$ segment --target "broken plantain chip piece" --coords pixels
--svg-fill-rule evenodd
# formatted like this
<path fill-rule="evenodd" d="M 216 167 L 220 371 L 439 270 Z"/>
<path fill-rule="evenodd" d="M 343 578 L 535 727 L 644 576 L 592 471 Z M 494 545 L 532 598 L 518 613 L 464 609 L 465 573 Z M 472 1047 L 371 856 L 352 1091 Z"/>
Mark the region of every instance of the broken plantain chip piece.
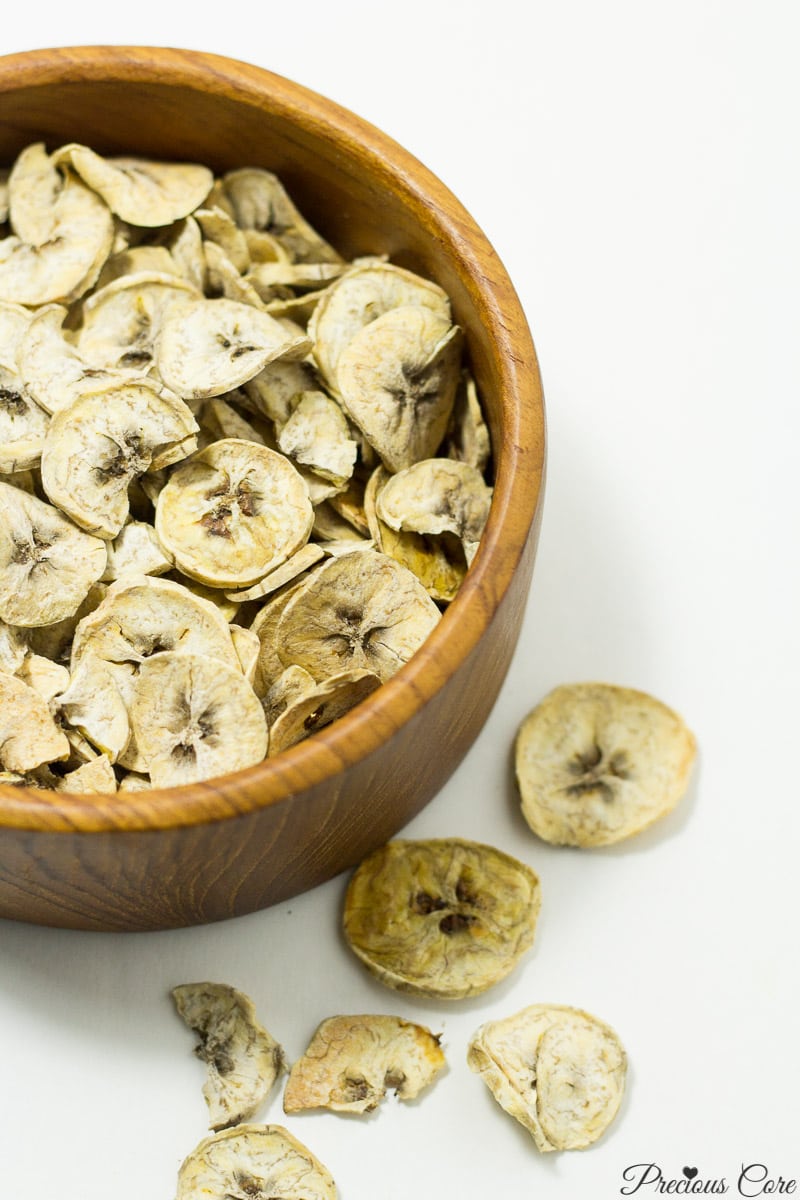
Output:
<path fill-rule="evenodd" d="M 175 1200 L 337 1200 L 337 1189 L 330 1173 L 305 1146 L 280 1125 L 243 1124 L 205 1138 L 184 1161 L 179 1171 Z"/>
<path fill-rule="evenodd" d="M 445 1068 L 445 1058 L 436 1035 L 425 1027 L 394 1016 L 378 1015 L 331 1016 L 320 1024 L 304 1054 L 292 1067 L 284 1094 L 284 1110 L 287 1114 L 309 1109 L 326 1108 L 336 1112 L 369 1113 L 377 1107 L 391 1088 L 401 1100 L 413 1100 Z"/>
<path fill-rule="evenodd" d="M 396 840 L 375 851 L 354 871 L 345 898 L 343 924 L 346 941 L 365 966 L 383 983 L 398 990 L 441 999 L 457 999 L 481 993 L 508 975 L 532 944 L 540 905 L 539 879 L 530 868 L 494 847 L 459 839 Z"/>
<path fill-rule="evenodd" d="M 200 1039 L 195 1052 L 207 1065 L 208 1071 L 203 1091 L 209 1110 L 210 1128 L 217 1131 L 236 1125 L 253 1117 L 285 1068 L 282 1048 L 256 1018 L 254 1005 L 250 998 L 229 985 L 207 982 L 178 985 L 171 993 L 179 1014 Z"/>
<path fill-rule="evenodd" d="M 516 741 L 516 772 L 524 817 L 535 834 L 550 843 L 584 847 L 608 845 L 634 835 L 671 811 L 685 793 L 696 752 L 696 741 L 680 716 L 660 701 L 641 691 L 600 683 L 564 685 L 550 692 L 522 723 Z"/>
<path fill-rule="evenodd" d="M 616 1033 L 601 1020 L 579 1009 L 554 1005 L 533 1005 L 508 1018 L 486 1023 L 474 1035 L 468 1047 L 467 1061 L 470 1068 L 481 1076 L 500 1106 L 529 1130 L 540 1152 L 585 1148 L 596 1141 L 613 1121 L 622 1100 L 626 1073 L 626 1054 Z"/>

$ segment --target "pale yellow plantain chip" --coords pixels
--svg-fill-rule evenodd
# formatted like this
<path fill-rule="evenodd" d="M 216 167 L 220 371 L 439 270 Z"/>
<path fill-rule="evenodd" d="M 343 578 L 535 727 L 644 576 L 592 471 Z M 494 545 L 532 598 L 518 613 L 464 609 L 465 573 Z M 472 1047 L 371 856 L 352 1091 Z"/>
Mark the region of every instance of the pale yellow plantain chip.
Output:
<path fill-rule="evenodd" d="M 271 729 L 276 720 L 298 699 L 311 691 L 315 686 L 315 680 L 303 667 L 291 666 L 284 669 L 271 685 L 266 693 L 261 699 L 268 725 Z M 272 735 L 270 740 L 272 749 Z"/>
<path fill-rule="evenodd" d="M 182 271 L 166 247 L 159 245 L 139 245 L 116 252 L 107 260 L 99 276 L 95 286 L 98 291 L 121 277 L 146 273 L 156 273 L 160 276 L 171 275 L 182 277 Z"/>
<path fill-rule="evenodd" d="M 40 142 L 25 147 L 16 158 L 8 177 L 9 220 L 14 233 L 22 240 L 34 246 L 40 246 L 51 240 L 55 232 L 56 204 L 64 184 L 63 176 L 47 151 L 44 143 Z"/>
<path fill-rule="evenodd" d="M 264 445 L 265 440 L 255 427 L 237 412 L 235 408 L 222 397 L 215 397 L 204 401 L 199 418 L 201 427 L 209 432 L 214 440 L 229 438 L 251 441 Z M 242 394 L 235 391 L 234 397 Z"/>
<path fill-rule="evenodd" d="M 242 673 L 245 679 L 252 685 L 255 676 L 256 668 L 260 651 L 260 642 L 258 636 L 251 629 L 231 623 L 229 627 L 231 636 L 237 655 Z"/>
<path fill-rule="evenodd" d="M 0 240 L 0 299 L 30 306 L 45 304 L 54 301 L 68 303 L 82 295 L 93 285 L 112 248 L 114 230 L 112 216 L 104 202 L 78 179 L 68 174 L 53 202 L 49 238 L 41 244 L 31 243 L 14 234 Z"/>
<path fill-rule="evenodd" d="M 204 241 L 203 246 L 204 259 L 206 267 L 206 293 L 211 298 L 222 298 L 248 306 L 265 312 L 265 304 L 260 295 L 248 278 L 242 276 L 220 246 L 211 241 Z"/>
<path fill-rule="evenodd" d="M 28 643 L 32 651 L 56 662 L 69 662 L 72 643 L 76 628 L 81 620 L 95 610 L 104 598 L 108 590 L 107 585 L 99 581 L 92 584 L 74 612 L 63 618 L 40 627 L 30 628 L 25 630 Z M 102 543 L 105 550 L 106 543 Z"/>
<path fill-rule="evenodd" d="M 18 373 L 0 365 L 0 474 L 7 475 L 34 467 L 40 462 L 46 434 L 50 421 L 48 414 L 34 401 Z"/>
<path fill-rule="evenodd" d="M 585 1148 L 595 1142 L 610 1125 L 620 1106 L 625 1086 L 626 1054 L 615 1032 L 602 1021 L 579 1009 L 554 1005 L 533 1005 L 508 1018 L 486 1023 L 474 1035 L 468 1047 L 467 1064 L 482 1077 L 499 1104 L 530 1132 L 540 1152 Z"/>
<path fill-rule="evenodd" d="M 458 381 L 462 341 L 461 330 L 436 313 L 422 306 L 406 306 L 392 310 L 363 328 L 348 344 L 338 360 L 337 375 L 339 395 L 344 409 L 391 472 L 399 471 L 435 454 L 445 434 L 450 417 Z"/>
<path fill-rule="evenodd" d="M 386 681 L 410 659 L 440 620 L 439 610 L 412 574 L 388 557 L 367 550 L 326 561 L 287 606 L 280 620 L 277 633 L 278 652 L 286 666 L 294 663 L 303 666 L 318 678 L 352 669 L 371 671 Z"/>
<path fill-rule="evenodd" d="M 153 367 L 156 341 L 165 316 L 172 306 L 196 295 L 194 287 L 181 277 L 167 273 L 147 271 L 131 275 L 123 275 L 87 297 L 82 306 L 82 324 L 77 336 L 77 348 L 82 358 L 93 368 L 121 369 L 134 368 L 142 372 L 150 371 Z"/>
<path fill-rule="evenodd" d="M 89 650 L 108 663 L 140 665 L 154 655 L 167 651 L 182 651 L 219 660 L 228 666 L 238 668 L 239 662 L 232 640 L 228 623 L 216 605 L 175 581 L 147 576 L 120 580 L 109 588 L 104 600 L 80 622 L 75 632 L 72 648 L 72 669 Z"/>
<path fill-rule="evenodd" d="M 344 486 L 351 478 L 355 465 L 358 447 L 350 435 L 347 421 L 341 409 L 333 399 L 318 391 L 309 391 L 295 397 L 293 411 L 278 433 L 278 448 L 294 461 L 312 470 L 323 478 Z"/>
<path fill-rule="evenodd" d="M 323 286 L 339 276 L 345 268 L 343 263 L 288 263 L 281 261 L 256 263 L 247 271 L 247 280 L 261 293 L 263 289 L 272 289 L 278 286 L 309 288 Z"/>
<path fill-rule="evenodd" d="M 304 587 L 309 575 L 287 585 L 278 594 L 273 596 L 260 608 L 253 621 L 251 628 L 259 636 L 260 650 L 254 678 L 254 685 L 257 695 L 264 696 L 284 671 L 284 666 L 278 651 L 278 628 L 279 622 L 288 604 Z"/>
<path fill-rule="evenodd" d="M 274 422 L 278 433 L 291 415 L 294 398 L 301 393 L 315 390 L 316 378 L 312 368 L 307 362 L 294 360 L 278 360 L 271 363 L 244 385 L 244 392 L 254 410 Z"/>
<path fill-rule="evenodd" d="M 129 514 L 128 489 L 132 481 L 152 467 L 163 464 L 163 451 L 179 445 L 181 457 L 192 452 L 197 424 L 189 408 L 179 399 L 152 384 L 127 382 L 103 392 L 78 397 L 70 407 L 55 414 L 50 424 L 42 453 L 42 483 L 47 496 L 85 530 L 111 540 L 119 534 Z"/>
<path fill-rule="evenodd" d="M 283 1050 L 280 1045 L 256 1018 L 254 1005 L 250 998 L 228 985 L 206 982 L 175 986 L 171 994 L 179 1014 L 186 1023 L 201 1039 L 194 1052 L 207 1066 L 207 1078 L 202 1091 L 209 1109 L 209 1127 L 217 1131 L 236 1125 L 254 1116 L 285 1069 Z"/>
<path fill-rule="evenodd" d="M 101 577 L 106 565 L 106 543 L 80 529 L 57 509 L 21 490 L 0 481 L 0 618 L 11 624 L 25 627 L 50 625 L 74 614 L 92 586 Z"/>
<path fill-rule="evenodd" d="M 359 265 L 353 266 L 323 293 L 309 321 L 309 335 L 314 343 L 313 354 L 325 379 L 336 393 L 338 386 L 338 368 L 342 354 L 358 333 L 369 323 L 398 307 L 420 306 L 436 314 L 449 326 L 451 322 L 450 303 L 446 294 L 434 283 L 388 262 L 369 261 Z"/>
<path fill-rule="evenodd" d="M 246 237 L 230 215 L 216 206 L 195 210 L 193 216 L 200 228 L 204 239 L 219 247 L 239 275 L 247 271 L 250 265 L 250 253 Z"/>
<path fill-rule="evenodd" d="M 386 481 L 376 497 L 376 512 L 381 521 L 394 530 L 433 535 L 451 533 L 461 541 L 468 563 L 473 558 L 489 514 L 492 493 L 477 468 L 465 463 L 443 458 L 428 458 L 402 470 Z"/>
<path fill-rule="evenodd" d="M 428 1028 L 393 1016 L 377 1015 L 332 1016 L 321 1023 L 304 1054 L 292 1067 L 284 1095 L 284 1110 L 287 1114 L 317 1108 L 325 1108 L 336 1112 L 369 1113 L 377 1107 L 391 1088 L 401 1100 L 412 1100 L 436 1078 L 447 1064 L 438 1039 Z"/>
<path fill-rule="evenodd" d="M 288 702 L 283 710 L 270 725 L 270 757 L 291 746 L 337 720 L 374 692 L 381 683 L 379 676 L 369 671 L 356 669 L 344 671 L 328 677 Z M 301 669 L 293 667 L 286 670 L 295 671 Z"/>
<path fill-rule="evenodd" d="M 288 459 L 256 443 L 238 439 L 222 439 L 192 457 L 189 461 L 176 468 L 157 499 L 156 530 L 160 541 L 184 573 L 204 583 L 231 589 L 253 584 L 291 556 L 307 541 L 313 522 L 313 510 L 305 484 Z"/>
<path fill-rule="evenodd" d="M 412 532 L 394 530 L 380 519 L 377 509 L 377 499 L 388 482 L 393 478 L 381 465 L 372 473 L 365 490 L 365 513 L 376 548 L 388 555 L 413 573 L 434 600 L 447 604 L 454 599 L 466 573 L 466 559 L 462 545 L 452 534 L 434 537 Z"/>
<path fill-rule="evenodd" d="M 16 672 L 19 678 L 36 692 L 46 703 L 50 712 L 55 714 L 58 708 L 56 699 L 69 684 L 69 670 L 64 666 L 36 653 L 29 653 Z"/>
<path fill-rule="evenodd" d="M 53 761 L 66 759 L 69 754 L 69 744 L 64 733 L 55 723 L 46 703 L 32 688 L 16 677 L 0 670 L 0 763 L 7 771 L 26 772 Z"/>
<path fill-rule="evenodd" d="M 213 184 L 213 174 L 207 167 L 197 164 L 159 162 L 130 157 L 103 158 L 86 146 L 70 144 L 59 148 L 54 157 L 58 162 L 68 161 L 89 187 L 103 198 L 110 209 L 125 221 L 134 226 L 156 227 L 165 226 L 187 216 L 203 202 Z"/>
<path fill-rule="evenodd" d="M 340 256 L 311 226 L 299 212 L 277 176 L 263 169 L 246 167 L 231 171 L 216 182 L 208 202 L 218 206 L 231 215 L 240 229 L 270 233 L 286 250 L 294 262 L 341 262 Z"/>
<path fill-rule="evenodd" d="M 254 377 L 272 360 L 284 357 L 302 357 L 310 346 L 305 336 L 288 333 L 273 317 L 251 306 L 223 298 L 190 300 L 173 306 L 163 318 L 157 343 L 156 362 L 162 380 L 177 393 L 186 398 L 200 399 L 223 394 L 236 388 Z"/>
<path fill-rule="evenodd" d="M 58 697 L 59 710 L 70 724 L 75 728 L 99 750 L 107 755 L 112 763 L 117 762 L 127 748 L 130 738 L 130 726 L 127 707 L 119 688 L 119 672 L 114 670 L 110 664 L 91 650 L 84 650 L 73 668 L 66 686 Z"/>
<path fill-rule="evenodd" d="M 607 845 L 636 834 L 672 810 L 685 793 L 696 752 L 695 739 L 679 715 L 648 693 L 601 683 L 565 685 L 552 691 L 522 723 L 516 741 L 516 776 L 522 799 L 522 813 L 533 831 L 547 842 L 585 847 Z"/>
<path fill-rule="evenodd" d="M 63 776 L 57 786 L 56 791 L 63 792 L 85 794 L 114 794 L 118 790 L 116 777 L 110 760 L 102 754 Z"/>
<path fill-rule="evenodd" d="M 448 457 L 467 463 L 482 472 L 488 467 L 491 451 L 491 443 L 489 431 L 485 421 L 478 394 L 475 381 L 468 369 L 463 369 L 458 387 L 445 447 Z"/>
<path fill-rule="evenodd" d="M 26 659 L 29 649 L 26 635 L 27 631 L 0 620 L 0 671 L 15 674 L 19 671 Z"/>
<path fill-rule="evenodd" d="M 507 976 L 532 944 L 540 905 L 539 880 L 531 868 L 493 847 L 459 839 L 435 839 L 424 841 L 394 840 L 368 857 L 356 870 L 348 886 L 344 908 L 344 935 L 352 950 L 380 981 L 398 990 L 441 999 L 457 999 L 483 992 Z"/>
<path fill-rule="evenodd" d="M 205 1138 L 184 1161 L 179 1171 L 175 1200 L 337 1200 L 337 1190 L 331 1175 L 309 1150 L 284 1128 L 277 1125 L 244 1124 Z"/>
<path fill-rule="evenodd" d="M 247 767 L 264 760 L 268 748 L 268 734 L 263 710 L 251 686 L 243 677 L 240 670 L 230 668 L 218 660 L 185 653 L 164 652 L 153 656 L 140 666 L 130 711 L 131 725 L 138 749 L 156 787 L 169 787 L 204 780 Z"/>

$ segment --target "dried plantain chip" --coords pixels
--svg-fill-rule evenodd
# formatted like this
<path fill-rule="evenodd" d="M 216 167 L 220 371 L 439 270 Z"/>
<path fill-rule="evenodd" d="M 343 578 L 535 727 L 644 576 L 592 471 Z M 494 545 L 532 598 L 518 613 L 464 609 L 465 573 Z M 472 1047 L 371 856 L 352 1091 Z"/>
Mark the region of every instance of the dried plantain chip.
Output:
<path fill-rule="evenodd" d="M 25 387 L 22 379 L 16 372 L 0 365 L 0 473 L 7 475 L 39 465 L 50 420 L 48 415 L 35 401 Z"/>
<path fill-rule="evenodd" d="M 65 760 L 69 754 L 69 744 L 64 733 L 55 723 L 44 700 L 30 687 L 20 679 L 0 670 L 0 763 L 7 771 L 26 772 L 56 760 Z"/>
<path fill-rule="evenodd" d="M 478 470 L 468 464 L 443 458 L 423 459 L 386 480 L 376 497 L 376 512 L 381 521 L 392 529 L 431 535 L 451 533 L 461 540 L 468 563 L 472 559 L 489 515 L 492 493 Z"/>
<path fill-rule="evenodd" d="M 409 660 L 439 621 L 441 613 L 413 575 L 393 560 L 371 550 L 327 560 L 289 602 L 278 624 L 277 648 L 284 665 L 299 664 L 319 678 L 351 669 L 371 671 L 386 681 Z"/>
<path fill-rule="evenodd" d="M 240 673 L 218 660 L 185 653 L 163 652 L 153 656 L 140 666 L 129 714 L 136 745 L 155 786 L 168 787 L 199 781 L 252 765 L 263 760 L 268 750 L 268 733 L 263 710 L 251 686 Z"/>
<path fill-rule="evenodd" d="M 213 175 L 207 167 L 198 164 L 157 162 L 131 157 L 103 158 L 87 147 L 73 143 L 60 148 L 54 157 L 59 162 L 68 161 L 90 188 L 105 200 L 110 210 L 132 225 L 152 227 L 165 226 L 191 213 L 205 198 L 213 185 Z"/>
<path fill-rule="evenodd" d="M 114 794 L 118 790 L 116 777 L 109 758 L 102 754 L 63 776 L 56 787 L 56 791 L 83 794 Z"/>
<path fill-rule="evenodd" d="M 342 406 L 390 471 L 395 472 L 435 455 L 450 420 L 459 374 L 462 339 L 461 329 L 433 311 L 419 305 L 396 308 L 366 325 L 344 349 L 337 363 L 337 380 Z"/>
<path fill-rule="evenodd" d="M 601 683 L 565 685 L 552 691 L 522 723 L 516 741 L 516 772 L 524 816 L 533 831 L 546 842 L 586 847 L 611 844 L 635 834 L 672 810 L 685 792 L 696 751 L 695 739 L 679 715 L 662 703 L 644 692 Z"/>
<path fill-rule="evenodd" d="M 218 1133 L 203 1140 L 183 1162 L 178 1175 L 176 1200 L 337 1200 L 337 1190 L 331 1175 L 310 1151 L 281 1126 L 245 1124 Z"/>
<path fill-rule="evenodd" d="M 269 1094 L 285 1067 L 282 1047 L 256 1019 L 254 1004 L 247 996 L 228 985 L 206 982 L 176 986 L 171 993 L 179 1014 L 190 1028 L 201 1037 L 195 1053 L 209 1068 L 203 1091 L 209 1110 L 210 1128 L 216 1131 L 234 1126 L 252 1117 Z"/>
<path fill-rule="evenodd" d="M 106 543 L 80 529 L 57 509 L 34 496 L 0 481 L 0 620 L 24 627 L 50 625 L 74 614 L 94 583 L 101 577 L 106 565 Z"/>
<path fill-rule="evenodd" d="M 486 1023 L 476 1032 L 469 1044 L 467 1061 L 471 1069 L 481 1075 L 499 1104 L 529 1130 L 540 1152 L 584 1148 L 595 1142 L 609 1126 L 619 1109 L 625 1086 L 626 1054 L 615 1032 L 599 1019 L 579 1009 L 554 1005 L 533 1005 L 508 1018 Z"/>
<path fill-rule="evenodd" d="M 317 1108 L 326 1108 L 337 1112 L 368 1113 L 375 1109 L 391 1088 L 401 1100 L 412 1100 L 430 1084 L 445 1066 L 445 1058 L 440 1046 L 440 1039 L 426 1027 L 393 1016 L 377 1015 L 355 1015 L 328 1018 L 320 1024 L 304 1054 L 292 1067 L 284 1094 L 284 1110 L 287 1114 Z"/>
<path fill-rule="evenodd" d="M 346 670 L 322 680 L 288 702 L 270 724 L 270 757 L 295 744 L 310 734 L 334 722 L 374 692 L 381 682 L 379 676 L 368 670 Z M 289 667 L 285 673 L 301 670 L 303 668 Z M 274 692 L 271 688 L 267 701 L 274 697 Z"/>
<path fill-rule="evenodd" d="M 202 450 L 176 469 L 158 496 L 155 527 L 160 541 L 184 573 L 204 583 L 232 589 L 243 588 L 261 579 L 306 544 L 313 522 L 313 510 L 305 484 L 291 463 L 283 456 L 263 446 L 241 439 L 223 439 Z"/>
<path fill-rule="evenodd" d="M 493 847 L 459 839 L 434 839 L 425 841 L 396 840 L 366 858 L 351 877 L 344 904 L 344 935 L 353 952 L 380 981 L 397 990 L 443 999 L 455 999 L 483 992 L 509 974 L 525 951 L 532 945 L 540 904 L 539 879 L 529 867 Z"/>

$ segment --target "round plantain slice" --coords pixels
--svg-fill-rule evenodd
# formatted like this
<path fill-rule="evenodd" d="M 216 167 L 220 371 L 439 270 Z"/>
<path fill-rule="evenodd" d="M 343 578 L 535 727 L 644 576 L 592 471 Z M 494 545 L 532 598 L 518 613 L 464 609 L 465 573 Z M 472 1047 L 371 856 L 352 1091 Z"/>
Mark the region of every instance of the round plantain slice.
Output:
<path fill-rule="evenodd" d="M 207 982 L 200 982 L 176 986 L 171 993 L 179 1015 L 201 1039 L 194 1052 L 208 1067 L 203 1093 L 209 1110 L 209 1127 L 217 1131 L 237 1125 L 253 1116 L 271 1091 L 285 1067 L 282 1047 L 256 1019 L 254 1004 L 250 998 L 229 985 Z"/>
<path fill-rule="evenodd" d="M 390 471 L 397 472 L 435 454 L 443 438 L 450 419 L 458 381 L 462 342 L 461 330 L 439 314 L 419 305 L 395 308 L 364 327 L 344 349 L 338 361 L 337 380 L 343 408 Z"/>
<path fill-rule="evenodd" d="M 410 659 L 440 620 L 439 610 L 414 576 L 392 559 L 372 551 L 366 550 L 326 561 L 287 605 L 278 625 L 277 648 L 284 665 L 303 665 L 317 680 L 352 668 L 373 672 L 385 682 Z"/>
<path fill-rule="evenodd" d="M 331 1174 L 306 1147 L 280 1125 L 243 1124 L 205 1138 L 184 1161 L 178 1173 L 176 1200 L 337 1200 L 337 1190 Z"/>
<path fill-rule="evenodd" d="M 110 209 L 123 220 L 134 226 L 157 227 L 168 225 L 188 215 L 203 202 L 213 184 L 213 175 L 209 168 L 199 164 L 158 162 L 130 157 L 103 158 L 86 146 L 72 143 L 62 147 L 53 155 L 57 162 L 68 161 L 89 187 L 103 198 Z"/>
<path fill-rule="evenodd" d="M 609 845 L 635 834 L 672 810 L 685 792 L 696 751 L 696 740 L 679 715 L 655 698 L 643 692 L 602 683 L 565 685 L 550 692 L 522 723 L 516 741 L 516 772 L 524 816 L 533 831 L 546 842 L 583 847 Z"/>
<path fill-rule="evenodd" d="M 190 300 L 173 306 L 164 316 L 157 341 L 156 362 L 161 377 L 168 386 L 185 398 L 202 399 L 223 394 L 237 388 L 254 377 L 271 361 L 285 356 L 302 358 L 310 347 L 306 335 L 290 333 L 272 317 L 252 306 L 224 298 Z"/>
<path fill-rule="evenodd" d="M 304 1054 L 292 1067 L 284 1094 L 284 1110 L 287 1114 L 311 1109 L 324 1108 L 338 1112 L 371 1113 L 384 1098 L 388 1089 L 393 1089 L 400 1100 L 412 1100 L 430 1084 L 446 1065 L 438 1038 L 426 1027 L 393 1016 L 375 1015 L 329 1017 L 320 1024 Z"/>
<path fill-rule="evenodd" d="M 382 847 L 362 862 L 350 880 L 344 904 L 344 935 L 351 948 L 370 971 L 383 983 L 397 990 L 440 999 L 457 999 L 483 992 L 508 975 L 533 941 L 540 904 L 539 879 L 529 867 L 491 846 L 458 839 L 433 839 L 421 841 L 396 840 Z"/>
<path fill-rule="evenodd" d="M 197 422 L 183 401 L 152 384 L 126 382 L 99 393 L 82 396 L 53 416 L 45 439 L 41 465 L 43 487 L 50 500 L 86 530 L 110 541 L 119 534 L 129 515 L 128 489 L 132 481 L 163 460 L 166 451 L 179 445 L 181 458 L 189 454 L 196 445 Z"/>
<path fill-rule="evenodd" d="M 554 1005 L 533 1005 L 508 1018 L 485 1023 L 471 1039 L 466 1060 L 471 1069 L 480 1075 L 501 1107 L 529 1130 L 540 1152 L 585 1148 L 596 1141 L 613 1121 L 622 1100 L 626 1074 L 626 1054 L 615 1031 L 599 1019 L 579 1009 Z"/>
<path fill-rule="evenodd" d="M 291 463 L 283 456 L 263 446 L 241 439 L 223 439 L 198 452 L 187 462 L 176 468 L 158 497 L 155 528 L 160 541 L 182 572 L 206 584 L 233 589 L 246 587 L 258 581 L 296 552 L 308 539 L 313 522 L 313 510 L 306 485 Z"/>
<path fill-rule="evenodd" d="M 94 583 L 99 580 L 106 566 L 106 543 L 81 530 L 57 509 L 30 494 L 0 481 L 0 618 L 10 624 L 26 627 L 51 625 L 74 614 Z"/>
<path fill-rule="evenodd" d="M 44 699 L 23 681 L 0 670 L 0 763 L 7 771 L 24 773 L 56 760 L 65 760 L 69 755 L 69 744 L 64 733 L 56 724 Z"/>
<path fill-rule="evenodd" d="M 252 688 L 238 669 L 229 668 L 219 660 L 186 653 L 165 652 L 154 655 L 140 666 L 130 710 L 131 727 L 138 751 L 156 787 L 169 787 L 198 781 L 235 771 L 262 761 L 268 750 L 268 733 L 263 709 Z"/>

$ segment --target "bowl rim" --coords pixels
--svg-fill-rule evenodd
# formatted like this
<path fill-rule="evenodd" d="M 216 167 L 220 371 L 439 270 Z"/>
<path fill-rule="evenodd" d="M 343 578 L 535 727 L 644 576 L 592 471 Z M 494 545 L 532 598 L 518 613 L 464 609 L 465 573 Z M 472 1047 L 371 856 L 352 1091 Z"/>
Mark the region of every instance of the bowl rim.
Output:
<path fill-rule="evenodd" d="M 115 795 L 77 795 L 0 784 L 0 827 L 47 832 L 145 831 L 202 825 L 237 817 L 284 802 L 333 778 L 377 751 L 426 706 L 473 651 L 502 604 L 541 513 L 545 457 L 544 402 L 536 352 L 518 296 L 499 257 L 478 225 L 449 189 L 413 155 L 372 124 L 319 93 L 257 65 L 203 51 L 153 46 L 93 45 L 30 50 L 0 57 L 0 112 L 5 95 L 64 82 L 157 84 L 220 95 L 292 122 L 300 109 L 304 126 L 351 154 L 354 143 L 403 200 L 427 213 L 432 232 L 461 264 L 460 276 L 482 322 L 491 331 L 504 401 L 503 445 L 494 447 L 496 478 L 490 515 L 479 549 L 459 592 L 428 639 L 403 668 L 353 711 L 301 743 L 244 770 L 194 784 Z"/>

